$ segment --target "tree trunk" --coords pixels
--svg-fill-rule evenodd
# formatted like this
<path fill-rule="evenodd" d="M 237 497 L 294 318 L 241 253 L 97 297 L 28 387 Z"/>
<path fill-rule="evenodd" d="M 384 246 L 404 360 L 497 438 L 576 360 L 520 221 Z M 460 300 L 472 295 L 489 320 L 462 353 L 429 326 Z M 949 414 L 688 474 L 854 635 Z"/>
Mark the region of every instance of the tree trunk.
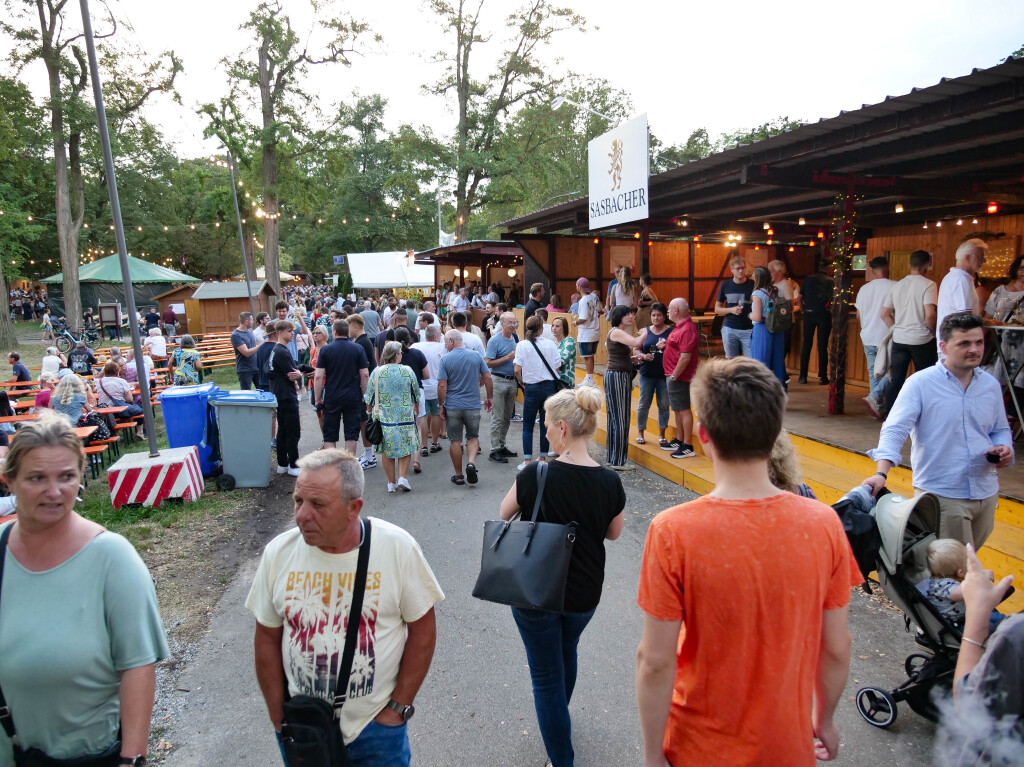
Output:
<path fill-rule="evenodd" d="M 60 81 L 61 76 L 59 54 L 53 50 L 53 30 L 51 24 L 49 29 L 40 4 L 42 57 L 48 73 L 51 121 L 51 131 L 54 153 L 55 210 L 65 307 L 65 314 L 69 327 L 76 327 L 82 323 L 82 311 L 79 285 L 78 230 L 73 219 L 71 207 L 67 151 L 65 141 L 64 109 Z"/>
<path fill-rule="evenodd" d="M 0 311 L 0 347 L 7 349 L 17 348 L 19 344 L 16 334 L 14 325 L 10 318 L 10 314 L 9 310 Z M 0 296 L 8 296 L 8 286 L 0 269 Z"/>
<path fill-rule="evenodd" d="M 465 242 L 468 238 L 467 232 L 468 230 L 469 206 L 464 197 L 460 197 L 457 201 L 456 208 L 456 219 L 455 242 Z"/>
<path fill-rule="evenodd" d="M 279 229 L 277 215 L 279 209 L 278 190 L 278 155 L 276 143 L 263 146 L 263 186 L 265 211 L 266 215 L 263 220 L 264 230 L 264 260 L 267 281 L 279 299 L 283 298 L 279 275 L 280 271 L 279 244 Z"/>

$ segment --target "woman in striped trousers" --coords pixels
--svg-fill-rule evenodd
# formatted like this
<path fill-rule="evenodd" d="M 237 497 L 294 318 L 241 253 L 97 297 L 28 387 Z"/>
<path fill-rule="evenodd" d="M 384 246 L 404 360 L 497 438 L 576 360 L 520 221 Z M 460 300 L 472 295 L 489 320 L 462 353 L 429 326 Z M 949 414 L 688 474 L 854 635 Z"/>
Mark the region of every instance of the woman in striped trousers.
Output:
<path fill-rule="evenodd" d="M 610 467 L 617 470 L 625 470 L 627 458 L 633 372 L 632 355 L 634 350 L 640 347 L 641 339 L 633 336 L 634 308 L 627 306 L 615 306 L 608 317 L 612 328 L 606 339 L 606 345 L 608 361 L 604 381 L 607 409 L 607 460 Z"/>

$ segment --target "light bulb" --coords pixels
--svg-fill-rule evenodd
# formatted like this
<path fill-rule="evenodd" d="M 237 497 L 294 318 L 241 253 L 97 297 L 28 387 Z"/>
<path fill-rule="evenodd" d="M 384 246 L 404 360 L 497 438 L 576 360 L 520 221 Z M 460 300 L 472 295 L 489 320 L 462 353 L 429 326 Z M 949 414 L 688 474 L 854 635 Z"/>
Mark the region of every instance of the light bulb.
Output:
<path fill-rule="evenodd" d="M 896 203 L 895 208 L 895 213 L 899 214 L 904 212 L 904 208 L 902 204 L 900 203 Z"/>
<path fill-rule="evenodd" d="M 802 226 L 806 225 L 806 221 L 804 217 L 800 217 L 798 220 L 798 225 Z"/>

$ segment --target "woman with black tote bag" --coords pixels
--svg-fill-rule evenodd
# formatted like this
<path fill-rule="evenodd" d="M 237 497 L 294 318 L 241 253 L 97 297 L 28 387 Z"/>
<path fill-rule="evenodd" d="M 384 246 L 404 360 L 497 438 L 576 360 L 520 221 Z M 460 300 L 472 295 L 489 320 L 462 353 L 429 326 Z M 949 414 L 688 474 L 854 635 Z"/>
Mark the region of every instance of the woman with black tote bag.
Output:
<path fill-rule="evenodd" d="M 624 524 L 625 493 L 618 475 L 594 461 L 589 455 L 587 443 L 596 428 L 596 415 L 603 405 L 603 393 L 594 386 L 562 391 L 548 398 L 544 404 L 546 434 L 552 448 L 560 457 L 548 463 L 549 481 L 545 482 L 537 521 L 576 525 L 576 536 L 569 565 L 563 611 L 553 612 L 512 607 L 512 613 L 525 647 L 531 675 L 535 707 L 544 744 L 552 767 L 574 767 L 569 706 L 577 675 L 577 645 L 600 600 L 604 577 L 605 554 L 604 541 L 618 539 Z M 532 515 L 537 494 L 538 465 L 536 461 L 520 472 L 500 507 L 500 518 L 508 520 L 521 510 L 523 520 Z"/>

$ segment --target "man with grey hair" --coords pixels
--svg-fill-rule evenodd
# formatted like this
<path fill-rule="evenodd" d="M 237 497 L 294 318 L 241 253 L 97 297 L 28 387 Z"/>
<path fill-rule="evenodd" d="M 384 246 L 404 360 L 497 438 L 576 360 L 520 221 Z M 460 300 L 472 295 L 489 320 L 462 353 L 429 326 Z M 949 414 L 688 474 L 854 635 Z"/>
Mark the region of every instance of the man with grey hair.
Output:
<path fill-rule="evenodd" d="M 369 340 L 373 341 L 380 331 L 381 316 L 373 308 L 373 302 L 367 299 L 363 304 L 363 310 L 359 312 L 364 321 L 364 331 Z"/>
<path fill-rule="evenodd" d="M 481 355 L 463 347 L 463 333 L 454 328 L 445 333 L 445 346 L 448 352 L 441 360 L 439 367 L 437 396 L 441 415 L 446 420 L 448 437 L 450 441 L 450 455 L 455 472 L 450 479 L 455 485 L 474 484 L 478 481 L 478 473 L 475 461 L 479 452 L 480 398 L 480 385 L 485 386 L 486 398 L 483 405 L 487 412 L 491 410 L 493 402 L 493 390 L 492 377 Z M 464 430 L 467 449 L 467 462 L 464 477 L 462 467 Z"/>
<path fill-rule="evenodd" d="M 431 665 L 436 639 L 435 605 L 445 597 L 419 545 L 405 530 L 377 518 L 362 517 L 363 471 L 349 452 L 327 448 L 303 457 L 293 493 L 296 527 L 276 537 L 267 545 L 245 605 L 255 616 L 255 671 L 273 728 L 281 741 L 285 698 L 309 694 L 333 701 L 355 589 L 363 592 L 356 647 L 350 676 L 341 686 L 347 696 L 340 717 L 340 727 L 351 767 L 376 767 L 385 753 L 388 765 L 409 765 L 411 760 L 407 724 L 414 714 L 414 699 Z M 358 584 L 352 574 L 365 548 L 367 581 Z"/>
<path fill-rule="evenodd" d="M 676 437 L 665 449 L 672 449 L 671 458 L 680 459 L 695 456 L 692 443 L 693 417 L 690 407 L 690 384 L 696 372 L 699 354 L 699 332 L 691 317 L 688 302 L 682 298 L 675 298 L 668 305 L 668 316 L 674 326 L 664 346 L 663 353 L 663 367 L 665 374 L 670 407 L 675 419 Z"/>
<path fill-rule="evenodd" d="M 492 375 L 494 399 L 491 421 L 489 459 L 494 462 L 507 463 L 509 458 L 517 456 L 516 452 L 509 449 L 506 444 L 507 433 L 514 411 L 518 385 L 514 373 L 514 357 L 519 339 L 515 332 L 519 323 L 515 313 L 506 312 L 500 315 L 499 332 L 493 334 L 486 347 L 485 362 Z"/>
<path fill-rule="evenodd" d="M 941 281 L 938 292 L 936 328 L 941 328 L 944 318 L 951 314 L 968 311 L 981 317 L 981 308 L 975 288 L 975 278 L 986 261 L 985 253 L 988 246 L 982 239 L 972 238 L 962 243 L 956 250 L 956 264 Z M 941 337 L 936 338 L 937 345 L 941 344 Z"/>

